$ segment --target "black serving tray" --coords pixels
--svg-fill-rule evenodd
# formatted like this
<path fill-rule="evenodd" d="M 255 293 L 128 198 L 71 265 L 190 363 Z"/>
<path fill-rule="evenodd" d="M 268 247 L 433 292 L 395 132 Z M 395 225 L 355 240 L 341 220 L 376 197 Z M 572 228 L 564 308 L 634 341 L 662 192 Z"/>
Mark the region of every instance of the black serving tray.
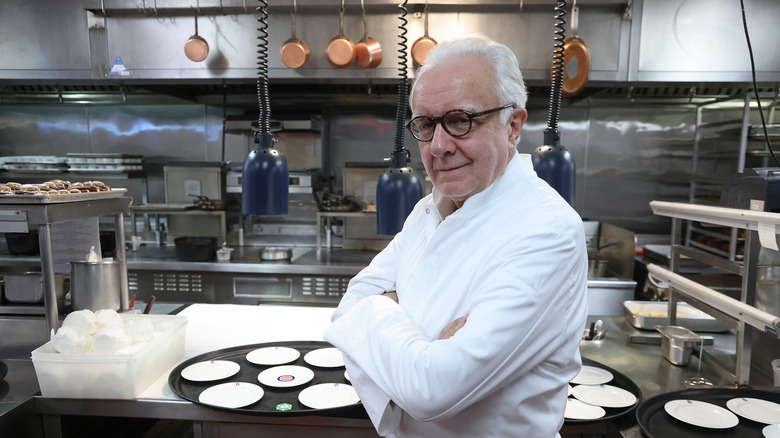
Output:
<path fill-rule="evenodd" d="M 637 385 L 629 378 L 613 369 L 595 361 L 586 358 L 582 358 L 582 364 L 601 368 L 610 372 L 613 376 L 613 380 L 605 384 L 614 386 L 628 391 L 635 395 L 638 400 L 631 406 L 619 408 L 602 407 L 606 412 L 605 416 L 595 419 L 574 419 L 564 418 L 564 426 L 573 425 L 594 424 L 617 419 L 632 412 L 638 407 L 642 400 L 642 396 L 641 391 Z M 577 386 L 575 383 L 571 386 Z"/>
<path fill-rule="evenodd" d="M 309 341 L 287 341 L 246 345 L 219 350 L 202 354 L 186 360 L 171 371 L 168 381 L 170 388 L 180 397 L 191 402 L 215 409 L 241 414 L 271 416 L 291 416 L 314 415 L 349 418 L 368 419 L 367 414 L 361 402 L 342 407 L 323 409 L 312 409 L 298 402 L 298 394 L 305 388 L 322 383 L 351 384 L 344 376 L 345 367 L 323 368 L 310 365 L 303 360 L 307 352 L 333 346 L 327 342 Z M 259 365 L 249 362 L 245 356 L 250 352 L 259 348 L 276 346 L 294 348 L 300 352 L 300 356 L 297 360 L 283 365 L 301 365 L 314 371 L 314 378 L 305 385 L 288 388 L 269 387 L 258 382 L 257 376 L 264 370 L 277 365 Z M 241 408 L 224 408 L 199 402 L 199 394 L 208 388 L 226 382 L 249 382 L 262 387 L 264 391 L 263 397 L 257 402 L 249 406 Z M 235 375 L 222 380 L 205 382 L 195 382 L 184 379 L 180 374 L 183 369 L 195 363 L 209 360 L 228 360 L 240 364 L 240 371 Z M 275 406 L 282 403 L 289 403 L 293 409 L 286 411 L 278 411 Z"/>
<path fill-rule="evenodd" d="M 693 388 L 657 395 L 650 398 L 640 405 L 636 412 L 637 421 L 643 433 L 650 438 L 685 437 L 697 438 L 730 437 L 738 438 L 755 437 L 763 437 L 762 430 L 766 424 L 756 422 L 737 415 L 739 422 L 736 426 L 728 429 L 714 429 L 695 426 L 676 419 L 665 411 L 664 406 L 669 401 L 680 399 L 694 400 L 711 403 L 728 410 L 727 401 L 736 397 L 755 398 L 762 399 L 776 403 L 780 403 L 780 392 L 765 391 L 743 388 Z"/>

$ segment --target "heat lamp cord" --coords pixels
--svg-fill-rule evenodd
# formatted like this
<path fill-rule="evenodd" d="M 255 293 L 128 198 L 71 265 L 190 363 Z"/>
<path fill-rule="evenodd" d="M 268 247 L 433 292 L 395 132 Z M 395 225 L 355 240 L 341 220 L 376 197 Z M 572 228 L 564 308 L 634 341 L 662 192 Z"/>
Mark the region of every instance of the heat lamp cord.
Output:
<path fill-rule="evenodd" d="M 756 72 L 753 52 L 748 30 L 745 9 L 744 0 L 740 0 L 743 25 L 744 31 L 749 53 L 751 66 L 753 89 L 757 102 L 760 117 L 762 124 L 766 145 L 776 164 L 780 167 L 780 162 L 774 152 L 767 132 L 766 122 L 764 116 L 757 85 L 756 76 Z"/>
<path fill-rule="evenodd" d="M 555 40 L 552 68 L 552 80 L 550 96 L 550 104 L 548 118 L 548 126 L 545 132 L 545 144 L 553 146 L 559 146 L 559 134 L 557 130 L 560 111 L 564 69 L 565 17 L 566 13 L 564 9 L 566 5 L 566 0 L 557 0 L 555 9 L 556 13 L 555 18 Z"/>
<path fill-rule="evenodd" d="M 406 7 L 408 1 L 404 0 L 399 6 L 402 12 L 398 15 L 400 23 L 398 27 L 399 31 L 398 58 L 398 102 L 396 112 L 396 125 L 394 151 L 399 152 L 404 150 L 405 122 L 404 124 L 408 103 L 408 91 L 407 56 L 407 31 L 406 26 L 408 22 L 406 18 L 408 11 Z"/>
<path fill-rule="evenodd" d="M 270 107 L 268 85 L 268 43 L 267 20 L 268 16 L 267 9 L 268 5 L 266 0 L 258 0 L 262 4 L 255 9 L 261 14 L 257 17 L 258 27 L 258 32 L 257 71 L 258 75 L 257 88 L 257 93 L 259 105 L 259 116 L 258 121 L 259 129 L 255 135 L 257 140 L 259 134 L 270 134 Z"/>

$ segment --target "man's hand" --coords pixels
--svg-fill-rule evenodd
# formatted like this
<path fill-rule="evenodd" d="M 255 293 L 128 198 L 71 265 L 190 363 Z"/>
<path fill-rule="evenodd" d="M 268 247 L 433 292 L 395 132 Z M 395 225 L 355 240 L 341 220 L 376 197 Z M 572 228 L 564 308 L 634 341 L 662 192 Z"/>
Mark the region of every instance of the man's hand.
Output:
<path fill-rule="evenodd" d="M 440 333 L 439 339 L 448 339 L 454 335 L 457 331 L 464 327 L 466 322 L 469 315 L 467 314 L 458 318 L 446 326 L 442 330 Z"/>
<path fill-rule="evenodd" d="M 382 294 L 382 295 L 387 297 L 398 303 L 398 297 L 396 292 L 392 291 L 389 291 Z"/>

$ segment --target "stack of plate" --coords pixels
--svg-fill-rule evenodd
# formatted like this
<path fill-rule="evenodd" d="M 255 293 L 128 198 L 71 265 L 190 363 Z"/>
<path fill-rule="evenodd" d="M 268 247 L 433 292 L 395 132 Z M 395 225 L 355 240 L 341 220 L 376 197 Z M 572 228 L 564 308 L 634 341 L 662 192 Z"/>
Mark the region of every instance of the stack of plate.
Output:
<path fill-rule="evenodd" d="M 32 156 L 9 156 L 0 158 L 0 168 L 13 172 L 36 173 L 51 173 L 64 172 L 68 170 L 68 166 L 65 157 L 34 155 Z"/>
<path fill-rule="evenodd" d="M 90 172 L 119 173 L 143 170 L 143 157 L 139 155 L 115 154 L 83 153 L 67 153 L 67 161 L 71 172 Z"/>
<path fill-rule="evenodd" d="M 636 407 L 640 397 L 639 390 L 632 382 L 621 375 L 619 379 L 615 379 L 615 373 L 602 365 L 584 359 L 584 364 L 579 374 L 572 379 L 569 388 L 569 396 L 564 416 L 566 420 L 601 420 L 607 417 L 612 418 L 626 413 Z M 607 409 L 611 410 L 609 416 Z"/>

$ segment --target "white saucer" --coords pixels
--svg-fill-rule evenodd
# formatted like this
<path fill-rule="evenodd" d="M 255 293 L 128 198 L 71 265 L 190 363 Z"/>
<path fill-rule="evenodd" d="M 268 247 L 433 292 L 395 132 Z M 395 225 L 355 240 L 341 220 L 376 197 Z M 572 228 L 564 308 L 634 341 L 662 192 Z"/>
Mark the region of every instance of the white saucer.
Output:
<path fill-rule="evenodd" d="M 780 404 L 774 403 L 766 400 L 754 398 L 747 398 L 739 397 L 727 401 L 727 407 L 733 412 L 743 417 L 756 422 L 767 424 L 780 424 Z"/>
<path fill-rule="evenodd" d="M 304 361 L 309 364 L 315 366 L 327 368 L 331 368 L 344 366 L 344 361 L 342 353 L 336 347 L 331 347 L 329 348 L 324 348 L 311 351 L 304 356 Z"/>
<path fill-rule="evenodd" d="M 311 386 L 306 388 L 300 392 L 298 398 L 301 403 L 309 408 L 318 409 L 325 409 L 351 405 L 359 402 L 359 398 L 355 390 L 351 385 L 336 383 L 324 383 Z"/>
<path fill-rule="evenodd" d="M 606 383 L 613 379 L 613 374 L 605 369 L 586 365 L 582 366 L 581 370 L 571 381 L 571 383 L 578 384 L 596 385 Z"/>
<path fill-rule="evenodd" d="M 263 389 L 257 385 L 251 383 L 239 382 L 228 382 L 205 389 L 199 396 L 199 401 L 206 404 L 227 408 L 239 408 L 248 406 L 260 400 L 264 394 Z"/>
<path fill-rule="evenodd" d="M 294 348 L 275 346 L 273 347 L 265 347 L 254 350 L 247 354 L 246 359 L 253 364 L 262 365 L 280 365 L 292 362 L 300 357 L 300 352 Z"/>
<path fill-rule="evenodd" d="M 572 395 L 576 398 L 586 403 L 599 406 L 617 408 L 632 406 L 637 400 L 636 396 L 627 390 L 610 385 L 578 385 L 572 388 Z"/>
<path fill-rule="evenodd" d="M 232 361 L 218 360 L 213 360 L 195 363 L 185 368 L 181 372 L 181 376 L 185 379 L 192 381 L 212 381 L 219 380 L 230 377 L 236 374 L 240 371 L 240 365 Z"/>
<path fill-rule="evenodd" d="M 665 411 L 670 415 L 675 418 L 686 423 L 705 428 L 722 429 L 726 429 L 736 426 L 739 422 L 738 417 L 728 410 L 719 406 L 710 403 L 693 400 L 680 399 L 667 402 L 664 406 Z"/>
<path fill-rule="evenodd" d="M 762 431 L 764 437 L 767 438 L 780 438 L 780 424 L 771 424 L 773 425 L 768 425 L 763 428 Z"/>
<path fill-rule="evenodd" d="M 344 372 L 344 376 L 346 380 L 351 381 L 349 377 L 348 371 L 345 370 Z"/>
<path fill-rule="evenodd" d="M 565 418 L 574 419 L 580 419 L 584 420 L 589 419 L 596 419 L 605 416 L 606 412 L 602 407 L 597 406 L 585 403 L 576 399 L 568 398 L 564 416 Z"/>
<path fill-rule="evenodd" d="M 261 384 L 273 387 L 292 387 L 302 385 L 312 380 L 314 376 L 314 372 L 308 368 L 295 365 L 284 365 L 267 369 L 261 372 L 258 376 L 258 380 Z"/>

